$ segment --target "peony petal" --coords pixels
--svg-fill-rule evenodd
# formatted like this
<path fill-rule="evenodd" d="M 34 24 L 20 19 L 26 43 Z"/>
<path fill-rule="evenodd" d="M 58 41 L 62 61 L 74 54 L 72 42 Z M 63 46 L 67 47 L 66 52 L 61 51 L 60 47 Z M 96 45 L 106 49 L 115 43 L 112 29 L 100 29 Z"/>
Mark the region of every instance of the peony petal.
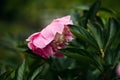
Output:
<path fill-rule="evenodd" d="M 41 35 L 45 37 L 43 38 L 47 39 L 45 41 L 45 45 L 47 45 L 52 41 L 54 40 L 56 33 L 58 33 L 62 34 L 64 27 L 65 26 L 61 24 L 56 22 L 54 22 L 52 23 L 45 28 L 41 31 Z"/>
<path fill-rule="evenodd" d="M 64 25 L 73 24 L 73 23 L 70 16 L 67 16 L 53 20 L 53 22 L 59 22 Z"/>
<path fill-rule="evenodd" d="M 33 44 L 38 48 L 42 48 L 46 47 L 46 43 L 45 45 L 46 40 L 40 33 L 39 36 L 38 36 L 33 40 Z"/>
<path fill-rule="evenodd" d="M 38 48 L 35 50 L 32 51 L 43 58 L 47 59 L 48 57 L 49 59 L 49 56 L 45 54 L 43 50 Z"/>
<path fill-rule="evenodd" d="M 64 25 L 60 23 L 56 22 L 54 22 L 54 24 L 53 22 L 51 26 L 54 26 L 52 27 L 52 31 L 55 35 L 57 33 L 62 34 L 62 33 L 64 29 Z"/>
<path fill-rule="evenodd" d="M 47 45 L 49 46 L 46 46 L 46 47 L 42 49 L 38 48 L 35 50 L 33 52 L 42 57 L 46 59 L 47 59 L 52 55 L 54 54 L 51 46 Z"/>
<path fill-rule="evenodd" d="M 65 36 L 68 41 L 72 41 L 73 39 L 73 35 L 68 27 L 69 26 L 65 26 L 64 30 L 65 32 Z"/>
<path fill-rule="evenodd" d="M 29 38 L 25 40 L 27 41 L 31 41 L 37 37 L 38 35 L 39 37 L 40 32 L 35 32 L 37 33 L 33 33 L 30 37 L 27 37 Z"/>
<path fill-rule="evenodd" d="M 33 49 L 34 51 L 35 47 L 31 41 L 30 43 L 29 41 L 28 46 L 32 51 Z"/>
<path fill-rule="evenodd" d="M 58 49 L 62 49 L 66 47 L 65 42 L 64 44 L 64 40 L 66 43 L 66 40 L 71 41 L 73 38 L 72 34 L 69 29 L 67 25 L 69 24 L 73 24 L 71 18 L 70 20 L 70 16 L 67 16 L 53 20 L 51 24 L 50 24 L 40 32 L 35 33 L 33 34 L 29 37 L 27 37 L 29 38 L 25 40 L 30 42 L 28 42 L 28 46 L 35 54 L 39 55 L 44 58 L 47 59 L 51 56 L 53 55 L 59 57 L 63 57 L 63 54 L 59 53 L 58 50 Z M 62 36 L 64 37 L 60 36 L 56 39 L 56 37 L 57 34 L 64 35 Z M 52 40 L 56 40 L 57 40 L 58 43 L 59 43 L 59 45 L 55 42 Z M 61 39 L 59 40 L 58 40 L 57 39 Z M 51 45 L 54 44 L 56 45 Z M 62 38 L 59 38 L 60 37 Z"/>
<path fill-rule="evenodd" d="M 54 56 L 61 57 L 65 56 L 61 53 L 57 52 L 56 51 L 56 55 L 55 53 Z"/>
<path fill-rule="evenodd" d="M 120 77 L 120 62 L 117 66 L 116 72 L 118 77 Z"/>

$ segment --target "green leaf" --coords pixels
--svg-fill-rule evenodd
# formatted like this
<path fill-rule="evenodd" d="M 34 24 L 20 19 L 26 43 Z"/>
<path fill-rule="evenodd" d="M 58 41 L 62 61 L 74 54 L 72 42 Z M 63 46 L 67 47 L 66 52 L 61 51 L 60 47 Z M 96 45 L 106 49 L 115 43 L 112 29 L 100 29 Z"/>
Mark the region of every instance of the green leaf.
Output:
<path fill-rule="evenodd" d="M 89 64 L 93 63 L 93 59 L 92 61 L 89 57 L 85 56 L 75 53 L 71 53 L 67 51 L 63 53 L 65 55 L 72 58 L 79 60 L 88 64 Z"/>
<path fill-rule="evenodd" d="M 113 68 L 117 65 L 115 64 L 118 64 L 120 61 L 120 43 L 115 50 L 113 54 L 114 55 L 113 58 L 113 65 L 114 63 Z"/>
<path fill-rule="evenodd" d="M 44 66 L 40 66 L 39 64 L 39 67 L 37 69 L 33 70 L 31 71 L 33 72 L 29 72 L 33 74 L 30 74 L 30 76 L 29 80 L 35 80 L 36 77 L 41 73 L 44 68 Z"/>
<path fill-rule="evenodd" d="M 16 76 L 15 74 L 16 80 L 23 80 L 24 78 L 25 66 L 25 59 L 23 62 L 18 68 L 16 72 Z"/>
<path fill-rule="evenodd" d="M 96 41 L 99 47 L 99 50 L 103 49 L 104 43 L 103 33 L 100 26 L 98 24 L 91 22 L 89 22 L 88 27 L 92 35 Z"/>
<path fill-rule="evenodd" d="M 8 80 L 8 78 L 9 78 L 11 73 L 13 72 L 11 71 L 7 71 L 9 72 L 5 72 L 0 75 L 0 80 Z"/>
<path fill-rule="evenodd" d="M 102 19 L 100 16 L 96 16 L 96 22 L 100 27 L 102 31 L 106 31 L 104 30 L 106 29 Z"/>
<path fill-rule="evenodd" d="M 83 63 L 89 65 L 91 64 L 97 68 L 101 71 L 102 71 L 102 70 L 99 65 L 99 63 L 92 58 L 84 55 L 82 55 L 79 53 L 72 52 L 65 50 L 63 50 L 62 53 L 67 56 L 74 59 L 78 60 L 78 61 Z"/>
<path fill-rule="evenodd" d="M 105 56 L 104 61 L 105 59 L 106 64 L 105 62 L 106 65 L 111 65 L 115 63 L 111 61 L 113 61 L 113 58 L 115 54 L 113 50 L 111 49 L 110 49 L 106 52 Z"/>
<path fill-rule="evenodd" d="M 109 21 L 108 30 L 108 34 L 107 41 L 105 47 L 105 51 L 109 48 L 117 34 L 118 31 L 117 30 L 118 25 L 117 21 L 113 18 L 110 18 Z"/>
<path fill-rule="evenodd" d="M 71 17 L 74 24 L 78 25 L 81 18 L 80 19 L 80 15 L 77 10 L 74 10 L 73 12 L 72 10 Z"/>
<path fill-rule="evenodd" d="M 84 42 L 88 43 L 95 48 L 97 48 L 96 41 L 95 40 L 87 30 L 82 27 L 79 27 L 79 31 L 77 31 L 73 29 L 71 29 L 72 32 L 76 37 L 77 38 L 84 41 Z M 75 27 L 77 26 L 72 26 Z M 93 44 L 93 42 L 94 42 L 94 43 Z"/>
<path fill-rule="evenodd" d="M 107 8 L 100 8 L 100 11 L 103 11 L 113 15 L 117 14 L 116 13 L 115 11 Z"/>
<path fill-rule="evenodd" d="M 80 13 L 80 10 L 75 9 L 71 14 L 72 19 L 75 25 L 83 27 L 86 27 L 87 19 L 86 20 L 87 11 L 83 11 L 83 13 Z"/>
<path fill-rule="evenodd" d="M 90 8 L 88 12 L 87 19 L 94 20 L 96 16 L 96 14 L 100 8 L 101 2 L 100 0 L 97 0 Z"/>
<path fill-rule="evenodd" d="M 65 57 L 61 58 L 56 58 L 52 60 L 54 61 L 50 64 L 52 69 L 56 71 L 60 71 L 60 72 L 66 69 L 70 69 L 74 68 L 74 60 L 68 57 Z"/>

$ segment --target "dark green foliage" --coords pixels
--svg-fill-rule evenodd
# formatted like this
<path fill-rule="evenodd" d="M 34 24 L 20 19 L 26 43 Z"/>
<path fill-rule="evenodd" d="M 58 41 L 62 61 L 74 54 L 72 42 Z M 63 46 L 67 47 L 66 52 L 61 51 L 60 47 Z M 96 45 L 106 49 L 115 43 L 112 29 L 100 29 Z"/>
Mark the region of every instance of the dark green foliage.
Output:
<path fill-rule="evenodd" d="M 119 22 L 115 16 L 114 12 L 110 10 L 105 8 L 101 8 L 101 2 L 102 1 L 98 0 L 90 7 L 80 6 L 72 12 L 72 17 L 74 24 L 75 25 L 69 25 L 74 36 L 74 40 L 64 49 L 59 51 L 66 55 L 62 58 L 52 57 L 51 58 L 46 60 L 35 54 L 27 48 L 27 43 L 22 41 L 24 40 L 19 40 L 19 37 L 15 38 L 15 39 L 10 36 L 6 36 L 6 42 L 10 44 L 10 45 L 7 44 L 3 45 L 3 48 L 8 50 L 18 55 L 15 55 L 20 57 L 19 60 L 17 56 L 14 60 L 10 59 L 10 63 L 15 60 L 17 61 L 16 66 L 11 64 L 7 64 L 8 61 L 3 61 L 6 63 L 0 63 L 0 80 L 119 80 L 119 79 L 116 75 L 116 67 L 120 61 L 120 26 Z M 107 16 L 107 18 L 102 15 L 105 14 L 109 14 L 107 13 L 111 14 Z"/>
<path fill-rule="evenodd" d="M 101 2 L 99 0 L 93 4 L 89 9 L 90 10 L 85 9 L 85 15 L 83 11 L 83 14 L 81 14 L 79 13 L 79 9 L 74 12 L 73 17 L 74 22 L 76 26 L 71 26 L 71 30 L 73 33 L 75 37 L 75 40 L 72 42 L 70 47 L 72 47 L 69 51 L 69 49 L 65 49 L 66 53 L 67 51 L 69 52 L 64 54 L 71 57 L 72 57 L 80 61 L 81 62 L 85 61 L 88 62 L 83 64 L 92 64 L 93 66 L 91 66 L 92 70 L 90 69 L 87 70 L 90 72 L 83 75 L 87 75 L 88 79 L 84 79 L 87 80 L 89 80 L 89 76 L 91 80 L 114 80 L 115 76 L 116 78 L 115 73 L 116 66 L 120 61 L 120 55 L 117 49 L 118 49 L 119 45 L 120 45 L 120 41 L 118 35 L 120 35 L 119 30 L 120 32 L 120 26 L 118 20 L 115 18 L 113 12 L 105 8 L 100 8 L 100 6 Z M 101 16 L 102 11 L 107 12 L 103 14 L 111 13 L 109 14 L 112 14 L 107 18 L 109 19 L 105 19 L 103 15 Z M 91 73 L 95 71 L 97 71 L 96 75 Z M 81 52 L 81 50 L 82 48 L 82 51 L 86 51 L 85 52 Z M 88 57 L 91 59 L 86 59 Z M 77 45 L 77 49 L 76 51 L 76 47 Z M 97 67 L 93 67 L 94 65 L 95 66 Z M 113 13 L 113 16 L 110 16 L 112 15 Z M 93 60 L 94 62 L 91 61 Z M 78 18 L 77 16 L 78 14 Z M 81 77 L 83 77 L 82 75 Z M 73 48 L 73 51 L 72 49 Z M 118 56 L 115 56 L 116 55 Z M 84 57 L 86 58 L 83 58 Z M 96 65 L 97 63 L 97 66 Z"/>

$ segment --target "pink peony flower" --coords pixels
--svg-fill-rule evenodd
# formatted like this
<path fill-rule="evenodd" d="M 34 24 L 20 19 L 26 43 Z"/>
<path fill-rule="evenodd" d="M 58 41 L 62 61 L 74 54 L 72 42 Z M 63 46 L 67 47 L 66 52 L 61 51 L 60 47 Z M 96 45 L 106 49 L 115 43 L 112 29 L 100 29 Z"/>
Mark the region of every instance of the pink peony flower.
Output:
<path fill-rule="evenodd" d="M 117 67 L 116 72 L 119 78 L 120 76 L 120 62 Z"/>
<path fill-rule="evenodd" d="M 29 37 L 27 37 L 29 38 L 25 40 L 28 41 L 28 47 L 36 54 L 46 59 L 49 58 L 49 57 L 55 55 L 53 56 L 61 57 L 64 55 L 58 52 L 59 49 L 62 49 L 66 47 L 66 43 L 72 40 L 73 38 L 73 36 L 69 29 L 70 28 L 66 25 L 70 25 L 68 24 L 72 25 L 73 24 L 71 18 L 70 20 L 70 16 L 67 16 L 53 20 L 51 24 L 50 24 L 41 31 L 39 32 L 37 32 L 33 34 Z"/>

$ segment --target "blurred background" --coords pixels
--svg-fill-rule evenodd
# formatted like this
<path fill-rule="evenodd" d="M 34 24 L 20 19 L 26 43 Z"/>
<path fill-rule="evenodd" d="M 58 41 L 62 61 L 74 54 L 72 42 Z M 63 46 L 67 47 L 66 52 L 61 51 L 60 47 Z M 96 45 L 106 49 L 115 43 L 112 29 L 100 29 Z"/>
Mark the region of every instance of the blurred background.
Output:
<path fill-rule="evenodd" d="M 13 53 L 18 53 L 15 51 L 9 51 L 9 49 L 11 50 L 16 48 L 17 42 L 18 44 L 19 40 L 21 41 L 25 41 L 26 38 L 33 33 L 37 31 L 39 31 L 44 27 L 50 23 L 54 18 L 56 18 L 71 14 L 72 9 L 77 6 L 80 5 L 90 5 L 97 0 L 0 0 L 0 67 L 4 62 L 5 61 L 2 61 L 3 58 L 7 60 L 8 57 L 12 59 L 10 60 L 13 60 L 13 63 L 17 63 L 19 62 L 15 59 L 13 59 L 13 55 L 14 57 L 14 58 L 20 56 L 17 54 L 16 55 Z M 105 8 L 111 9 L 115 11 L 117 16 L 120 17 L 120 0 L 102 0 L 102 7 L 107 7 Z M 7 63 L 4 65 L 9 64 L 9 58 L 7 62 Z M 9 36 L 10 33 L 14 39 Z M 1 46 L 2 44 L 6 45 L 1 47 Z M 6 46 L 8 46 L 8 48 L 3 48 Z M 22 37 L 20 37 L 18 39 L 18 35 Z M 4 41 L 3 37 L 4 39 L 5 37 L 6 41 Z M 8 35 L 7 36 L 7 37 L 4 36 Z M 11 56 L 12 54 L 12 57 L 9 56 Z"/>
<path fill-rule="evenodd" d="M 73 8 L 74 7 L 81 4 L 82 5 L 90 5 L 94 2 L 97 0 L 94 0 L 62 0 L 0 0 L 0 36 L 3 36 L 5 33 L 20 34 L 28 35 L 35 31 L 39 31 L 41 27 L 43 27 L 50 23 L 51 20 L 55 18 L 60 17 L 67 15 L 69 15 L 71 11 Z M 115 10 L 119 16 L 120 11 L 119 7 L 120 0 L 103 0 L 102 3 L 102 7 L 104 7 Z"/>

